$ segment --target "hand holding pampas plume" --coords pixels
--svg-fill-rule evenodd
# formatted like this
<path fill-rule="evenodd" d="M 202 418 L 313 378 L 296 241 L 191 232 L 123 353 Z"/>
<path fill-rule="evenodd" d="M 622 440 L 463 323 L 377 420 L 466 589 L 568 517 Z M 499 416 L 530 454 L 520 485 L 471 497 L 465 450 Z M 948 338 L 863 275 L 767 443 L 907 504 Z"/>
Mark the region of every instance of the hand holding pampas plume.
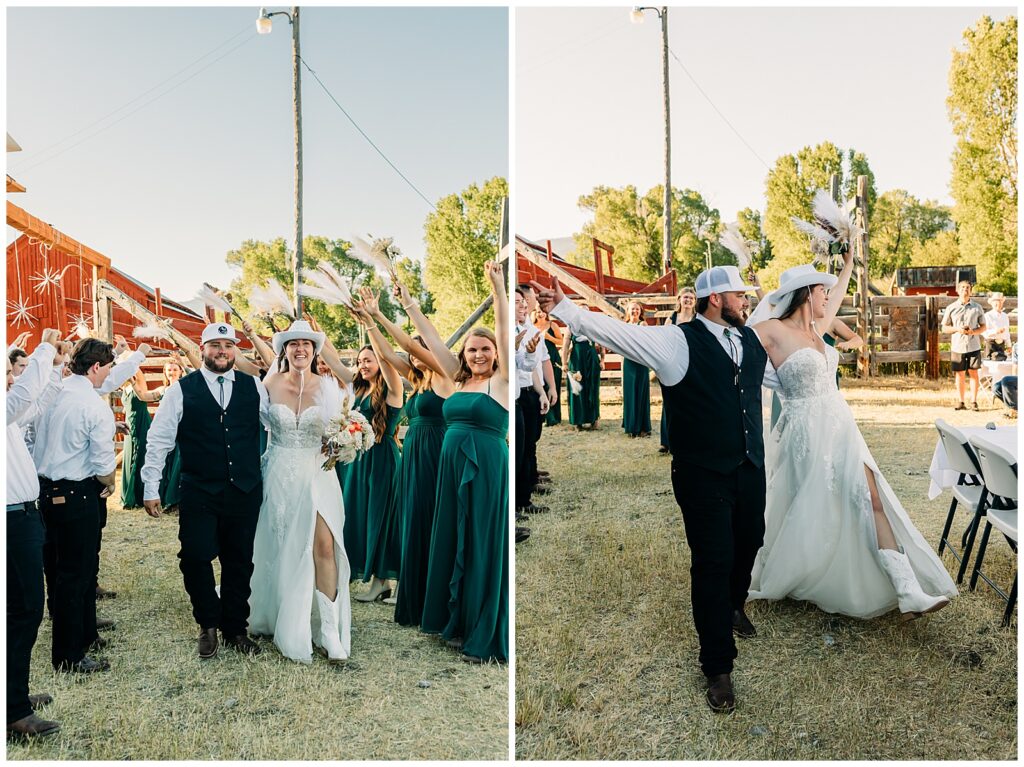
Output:
<path fill-rule="evenodd" d="M 230 314 L 236 314 L 231 306 L 223 297 L 218 294 L 212 286 L 204 282 L 197 292 L 196 297 L 198 300 L 202 301 L 205 306 L 215 310 Z"/>
<path fill-rule="evenodd" d="M 301 295 L 320 300 L 331 305 L 342 305 L 348 307 L 352 306 L 352 290 L 355 284 L 350 278 L 341 276 L 334 267 L 325 263 L 320 263 L 316 269 L 302 268 L 301 275 L 306 282 L 300 284 L 299 291 Z"/>
<path fill-rule="evenodd" d="M 395 262 L 401 252 L 393 243 L 393 238 L 376 238 L 371 244 L 357 236 L 353 238 L 353 247 L 350 254 L 358 260 L 385 275 L 390 276 L 393 280 L 397 280 Z"/>
<path fill-rule="evenodd" d="M 811 223 L 794 216 L 790 219 L 799 230 L 809 235 L 811 239 L 811 247 L 816 263 L 823 263 L 834 256 L 841 263 L 843 253 L 847 252 L 856 238 L 863 233 L 862 228 L 855 223 L 850 215 L 842 210 L 825 190 L 817 190 L 814 196 L 812 206 L 815 222 Z"/>

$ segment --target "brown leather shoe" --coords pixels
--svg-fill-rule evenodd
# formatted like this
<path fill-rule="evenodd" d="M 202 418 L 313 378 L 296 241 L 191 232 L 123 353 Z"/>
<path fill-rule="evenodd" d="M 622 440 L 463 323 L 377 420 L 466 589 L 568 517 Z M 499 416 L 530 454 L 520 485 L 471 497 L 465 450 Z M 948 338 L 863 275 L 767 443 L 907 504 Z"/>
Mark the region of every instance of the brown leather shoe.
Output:
<path fill-rule="evenodd" d="M 198 639 L 198 654 L 201 659 L 209 659 L 217 655 L 219 645 L 218 632 L 216 628 L 210 628 L 208 629 L 202 629 L 201 633 Z"/>
<path fill-rule="evenodd" d="M 754 638 L 757 634 L 756 629 L 752 623 L 745 614 L 744 610 L 741 609 L 733 611 L 732 623 L 733 633 L 744 638 Z"/>
<path fill-rule="evenodd" d="M 116 625 L 115 621 L 110 619 L 104 619 L 98 618 L 96 622 L 96 626 L 97 630 L 101 630 L 114 629 Z"/>
<path fill-rule="evenodd" d="M 46 693 L 41 693 L 39 694 L 29 695 L 29 701 L 33 710 L 37 710 L 53 702 L 52 696 Z"/>
<path fill-rule="evenodd" d="M 117 599 L 117 592 L 107 590 L 100 586 L 96 586 L 96 600 L 109 599 Z"/>
<path fill-rule="evenodd" d="M 717 713 L 727 713 L 735 710 L 735 697 L 730 674 L 721 674 L 707 677 L 709 687 L 706 693 L 706 698 L 711 709 Z"/>
<path fill-rule="evenodd" d="M 7 731 L 8 737 L 24 738 L 45 736 L 57 733 L 60 729 L 60 724 L 54 721 L 44 720 L 33 713 L 28 716 L 7 725 Z"/>
<path fill-rule="evenodd" d="M 241 634 L 231 637 L 224 635 L 224 645 L 231 647 L 237 651 L 252 656 L 258 655 L 262 649 L 245 634 Z"/>
<path fill-rule="evenodd" d="M 85 647 L 85 651 L 98 651 L 106 648 L 109 644 L 109 640 L 97 636 L 94 641 Z"/>
<path fill-rule="evenodd" d="M 67 662 L 62 662 L 55 667 L 56 671 L 63 672 L 87 674 L 108 671 L 110 668 L 110 663 L 105 660 L 101 660 L 97 661 L 85 655 L 81 660 L 73 663 Z"/>

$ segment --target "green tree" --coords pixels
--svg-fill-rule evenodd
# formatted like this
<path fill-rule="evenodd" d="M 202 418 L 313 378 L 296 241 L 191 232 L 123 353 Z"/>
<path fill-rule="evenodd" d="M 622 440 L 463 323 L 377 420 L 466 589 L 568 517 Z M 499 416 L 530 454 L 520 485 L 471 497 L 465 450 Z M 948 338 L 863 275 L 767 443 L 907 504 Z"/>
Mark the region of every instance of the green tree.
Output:
<path fill-rule="evenodd" d="M 910 266 L 954 266 L 962 263 L 957 233 L 954 229 L 941 231 L 933 238 L 914 246 L 910 256 Z"/>
<path fill-rule="evenodd" d="M 771 244 L 773 257 L 759 275 L 766 289 L 774 289 L 783 270 L 811 260 L 807 236 L 797 230 L 792 224 L 791 217 L 796 216 L 805 220 L 812 219 L 812 200 L 816 189 L 830 189 L 831 176 L 836 173 L 840 178 L 840 187 L 847 199 L 856 192 L 857 175 L 867 175 L 869 179 L 867 194 L 869 215 L 874 203 L 875 193 L 873 177 L 867 158 L 863 154 L 851 149 L 846 154 L 846 170 L 844 174 L 844 152 L 832 142 L 824 142 L 816 146 L 802 148 L 795 154 L 783 155 L 777 159 L 766 180 L 766 206 L 763 225 L 764 232 Z"/>
<path fill-rule="evenodd" d="M 745 208 L 737 213 L 737 227 L 741 235 L 748 243 L 752 243 L 751 250 L 753 266 L 759 272 L 765 268 L 772 259 L 773 255 L 772 246 L 763 229 L 761 215 L 759 211 L 749 208 Z"/>
<path fill-rule="evenodd" d="M 663 186 L 656 186 L 641 196 L 633 185 L 620 188 L 600 186 L 579 198 L 579 206 L 593 216 L 574 237 L 576 247 L 571 261 L 589 267 L 592 237 L 615 247 L 615 276 L 650 283 L 662 274 L 663 221 L 664 217 Z M 732 254 L 718 244 L 718 236 L 722 229 L 719 211 L 709 206 L 697 190 L 673 188 L 672 201 L 671 261 L 680 285 L 692 284 L 698 273 L 705 268 L 710 244 L 712 264 L 736 263 Z"/>
<path fill-rule="evenodd" d="M 293 253 L 288 251 L 283 237 L 267 242 L 247 239 L 237 250 L 228 251 L 226 264 L 240 270 L 240 274 L 231 282 L 232 304 L 245 316 L 249 315 L 248 296 L 254 286 L 263 285 L 268 278 L 273 277 L 291 294 L 293 281 Z M 304 265 L 310 268 L 323 261 L 332 265 L 343 275 L 361 279 L 361 283 L 380 291 L 382 309 L 394 317 L 395 307 L 381 278 L 363 263 L 347 255 L 350 245 L 347 241 L 319 236 L 308 236 L 303 239 Z M 343 307 L 329 305 L 317 300 L 304 298 L 304 308 L 316 318 L 324 331 L 339 348 L 353 348 L 359 344 L 361 337 L 357 324 Z M 273 328 L 264 321 L 253 322 L 256 331 L 262 334 L 273 333 Z"/>
<path fill-rule="evenodd" d="M 949 209 L 932 201 L 920 201 L 904 189 L 888 190 L 877 199 L 870 221 L 870 255 L 869 270 L 872 277 L 890 276 L 896 269 L 910 265 L 914 254 L 942 232 L 952 228 L 952 216 Z"/>
<path fill-rule="evenodd" d="M 432 319 L 443 337 L 454 332 L 491 292 L 482 270 L 484 262 L 497 256 L 499 247 L 502 201 L 508 194 L 508 184 L 505 178 L 493 177 L 479 186 L 475 182 L 458 194 L 451 194 L 438 201 L 436 212 L 428 214 L 425 225 L 426 259 L 423 274 L 426 286 L 432 295 L 436 312 Z M 480 324 L 493 325 L 493 314 L 489 311 Z"/>
<path fill-rule="evenodd" d="M 965 48 L 954 51 L 949 77 L 948 112 L 957 141 L 952 160 L 951 192 L 956 203 L 953 214 L 958 226 L 959 245 L 964 260 L 977 266 L 979 285 L 1014 293 L 1017 289 L 1016 269 L 1017 261 L 1017 63 L 1018 49 L 1016 16 L 1011 16 L 1000 23 L 984 15 L 974 27 L 966 30 L 963 36 Z"/>

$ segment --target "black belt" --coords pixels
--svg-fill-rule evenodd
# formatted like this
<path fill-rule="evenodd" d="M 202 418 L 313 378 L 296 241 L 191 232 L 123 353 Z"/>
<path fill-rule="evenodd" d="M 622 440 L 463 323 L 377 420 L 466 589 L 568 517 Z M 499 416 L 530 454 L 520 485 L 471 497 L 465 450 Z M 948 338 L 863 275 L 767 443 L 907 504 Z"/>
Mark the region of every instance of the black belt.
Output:
<path fill-rule="evenodd" d="M 34 511 L 37 507 L 35 501 L 28 501 L 28 502 L 9 504 L 7 506 L 7 512 L 24 511 Z"/>

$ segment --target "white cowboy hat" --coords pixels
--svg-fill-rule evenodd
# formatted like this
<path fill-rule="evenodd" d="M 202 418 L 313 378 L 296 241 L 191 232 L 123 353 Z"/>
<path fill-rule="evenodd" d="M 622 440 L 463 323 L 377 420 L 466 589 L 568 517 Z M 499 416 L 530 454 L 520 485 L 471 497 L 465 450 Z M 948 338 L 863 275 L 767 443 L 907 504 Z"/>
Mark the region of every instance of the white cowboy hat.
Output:
<path fill-rule="evenodd" d="M 1001 292 L 991 292 L 987 299 L 988 304 L 994 308 L 993 302 L 998 300 L 1005 302 L 1005 295 Z"/>
<path fill-rule="evenodd" d="M 736 292 L 753 292 L 755 288 L 745 284 L 736 266 L 729 265 L 727 266 L 715 266 L 700 273 L 695 282 L 695 291 L 697 298 L 707 297 L 713 293 Z"/>
<path fill-rule="evenodd" d="M 779 287 L 766 296 L 766 300 L 771 304 L 778 304 L 785 295 L 804 287 L 808 287 L 820 284 L 829 289 L 836 285 L 838 281 L 838 277 L 816 270 L 813 264 L 803 264 L 786 270 L 781 274 Z"/>
<path fill-rule="evenodd" d="M 227 340 L 237 344 L 238 340 L 233 326 L 228 323 L 213 323 L 206 326 L 201 337 L 201 344 L 216 340 Z"/>
<path fill-rule="evenodd" d="M 288 330 L 276 333 L 272 338 L 272 344 L 275 354 L 279 355 L 289 341 L 303 339 L 311 341 L 314 345 L 315 353 L 319 354 L 325 343 L 326 337 L 324 333 L 313 330 L 306 320 L 295 320 Z"/>

